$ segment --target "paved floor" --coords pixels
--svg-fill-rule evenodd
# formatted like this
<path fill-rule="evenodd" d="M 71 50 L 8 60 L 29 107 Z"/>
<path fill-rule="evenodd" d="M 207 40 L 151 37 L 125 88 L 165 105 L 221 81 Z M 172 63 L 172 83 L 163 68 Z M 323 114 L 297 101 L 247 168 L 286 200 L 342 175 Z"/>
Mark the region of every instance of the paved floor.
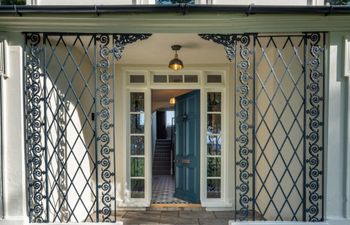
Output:
<path fill-rule="evenodd" d="M 174 197 L 175 189 L 175 180 L 173 176 L 169 175 L 155 175 L 153 176 L 152 187 L 152 199 L 151 203 L 154 204 L 184 204 L 189 203 L 185 201 Z"/>
<path fill-rule="evenodd" d="M 124 225 L 128 225 L 157 224 L 165 224 L 169 225 L 172 224 L 181 225 L 179 224 L 186 225 L 228 225 L 228 221 L 233 219 L 234 215 L 233 211 L 196 211 L 185 210 L 181 211 L 117 211 L 117 221 L 121 221 Z"/>

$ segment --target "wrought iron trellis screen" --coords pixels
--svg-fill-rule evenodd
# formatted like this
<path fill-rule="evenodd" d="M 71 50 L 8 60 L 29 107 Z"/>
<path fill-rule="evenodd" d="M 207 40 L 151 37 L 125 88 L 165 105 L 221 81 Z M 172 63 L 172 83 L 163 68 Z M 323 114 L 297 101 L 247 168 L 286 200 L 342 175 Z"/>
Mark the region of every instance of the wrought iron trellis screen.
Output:
<path fill-rule="evenodd" d="M 323 173 L 324 159 L 323 143 L 324 129 L 324 61 L 325 33 L 320 33 L 285 34 L 243 34 L 239 35 L 207 34 L 199 35 L 204 39 L 211 40 L 224 46 L 228 57 L 234 64 L 236 84 L 236 99 L 235 103 L 236 121 L 236 139 L 235 158 L 236 166 L 235 185 L 236 189 L 235 216 L 236 220 L 282 220 L 305 221 L 324 221 L 324 177 Z"/>
<path fill-rule="evenodd" d="M 114 62 L 120 59 L 125 45 L 140 40 L 148 38 L 149 34 L 64 34 L 42 33 L 26 33 L 24 88 L 27 175 L 28 205 L 28 214 L 31 222 L 114 222 L 116 218 L 114 211 L 116 207 L 115 198 L 115 179 L 114 108 Z"/>

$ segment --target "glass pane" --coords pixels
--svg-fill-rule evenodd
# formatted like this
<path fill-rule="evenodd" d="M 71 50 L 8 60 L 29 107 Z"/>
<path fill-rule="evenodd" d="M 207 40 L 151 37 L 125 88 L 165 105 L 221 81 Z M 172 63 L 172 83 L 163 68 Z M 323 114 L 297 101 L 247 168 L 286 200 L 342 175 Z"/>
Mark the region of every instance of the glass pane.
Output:
<path fill-rule="evenodd" d="M 185 82 L 186 83 L 197 83 L 198 81 L 198 76 L 196 75 L 186 75 L 184 76 Z"/>
<path fill-rule="evenodd" d="M 221 175 L 221 158 L 217 157 L 213 158 L 208 158 L 207 172 L 207 176 L 210 177 L 220 177 Z"/>
<path fill-rule="evenodd" d="M 210 92 L 212 93 L 208 93 L 207 98 L 207 103 L 208 107 L 207 111 L 210 112 L 220 112 L 221 110 L 221 93 L 219 92 Z"/>
<path fill-rule="evenodd" d="M 207 154 L 210 155 L 221 155 L 221 145 L 222 143 L 221 136 L 217 135 L 219 136 L 207 136 Z"/>
<path fill-rule="evenodd" d="M 145 82 L 144 77 L 144 75 L 130 75 L 130 83 L 143 83 Z"/>
<path fill-rule="evenodd" d="M 220 134 L 221 132 L 221 115 L 219 114 L 208 114 L 207 117 L 207 131 L 209 135 L 212 134 Z"/>
<path fill-rule="evenodd" d="M 137 134 L 144 133 L 144 114 L 142 113 L 140 114 L 134 114 L 130 115 L 130 126 L 131 134 Z"/>
<path fill-rule="evenodd" d="M 153 78 L 153 82 L 156 83 L 166 83 L 167 81 L 167 76 L 165 75 L 154 75 Z"/>
<path fill-rule="evenodd" d="M 183 76 L 181 75 L 169 75 L 169 82 L 174 83 L 182 83 L 183 79 Z"/>
<path fill-rule="evenodd" d="M 221 83 L 222 81 L 222 76 L 220 75 L 207 75 L 207 83 Z"/>
<path fill-rule="evenodd" d="M 143 177 L 144 175 L 144 158 L 136 158 L 132 157 L 131 160 L 131 164 L 130 168 L 131 172 L 131 177 Z"/>
<path fill-rule="evenodd" d="M 207 182 L 207 198 L 220 198 L 221 196 L 221 180 L 219 179 L 208 179 Z"/>
<path fill-rule="evenodd" d="M 131 198 L 144 198 L 144 179 L 131 179 Z"/>
<path fill-rule="evenodd" d="M 140 93 L 133 92 L 135 93 L 130 93 L 130 112 L 143 112 L 144 110 L 144 93 L 140 92 Z"/>
<path fill-rule="evenodd" d="M 130 144 L 131 150 L 131 155 L 144 155 L 144 136 L 131 136 L 131 140 Z"/>

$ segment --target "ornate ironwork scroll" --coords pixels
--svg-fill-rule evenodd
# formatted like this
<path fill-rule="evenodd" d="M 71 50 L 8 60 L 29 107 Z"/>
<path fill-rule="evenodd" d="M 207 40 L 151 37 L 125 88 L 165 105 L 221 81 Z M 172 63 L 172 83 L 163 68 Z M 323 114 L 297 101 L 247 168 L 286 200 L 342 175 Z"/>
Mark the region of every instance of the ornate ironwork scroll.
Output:
<path fill-rule="evenodd" d="M 111 67 L 113 60 L 112 51 L 109 46 L 111 37 L 110 35 L 98 35 L 96 39 L 99 43 L 98 51 L 99 57 L 97 58 L 96 85 L 96 101 L 97 121 L 96 119 L 97 151 L 98 159 L 97 163 L 98 183 L 98 196 L 98 206 L 97 213 L 98 220 L 105 222 L 114 222 L 116 218 L 112 216 L 112 210 L 115 210 L 115 205 L 112 203 L 115 202 L 115 191 L 112 190 L 115 182 L 114 155 L 114 114 L 113 116 L 114 108 L 113 84 L 114 76 L 114 72 Z"/>
<path fill-rule="evenodd" d="M 26 39 L 25 60 L 25 75 L 24 79 L 25 101 L 25 120 L 26 142 L 27 170 L 28 209 L 29 210 L 28 214 L 31 222 L 36 222 L 38 223 L 47 221 L 46 188 L 45 150 L 46 148 L 43 133 L 45 129 L 44 108 L 44 92 L 43 90 L 44 86 L 43 81 L 42 64 L 43 50 L 41 46 L 41 36 L 37 33 L 28 33 L 24 35 Z"/>
<path fill-rule="evenodd" d="M 235 182 L 236 192 L 235 212 L 236 220 L 285 220 L 324 221 L 324 189 L 323 185 L 324 157 L 323 141 L 324 117 L 324 33 L 312 33 L 310 34 L 275 35 L 263 34 L 224 35 L 216 34 L 199 34 L 203 39 L 211 40 L 224 46 L 228 57 L 234 64 L 234 73 L 236 81 L 236 97 L 235 108 L 237 117 L 235 121 L 236 141 L 235 155 L 236 171 Z"/>
<path fill-rule="evenodd" d="M 120 60 L 122 56 L 124 50 L 124 46 L 128 44 L 130 44 L 140 40 L 144 40 L 149 38 L 152 35 L 150 34 L 115 34 L 113 35 L 113 39 L 114 45 L 112 51 L 114 56 L 116 60 Z"/>
<path fill-rule="evenodd" d="M 150 34 L 67 34 L 25 33 L 26 45 L 25 53 L 26 59 L 24 79 L 25 99 L 25 109 L 27 172 L 28 204 L 30 221 L 38 223 L 43 222 L 116 222 L 115 183 L 115 171 L 114 114 L 115 110 L 114 99 L 114 81 L 115 73 L 114 62 L 121 58 L 125 45 L 148 38 Z"/>
<path fill-rule="evenodd" d="M 307 81 L 306 108 L 306 122 L 308 126 L 306 129 L 307 151 L 306 156 L 306 196 L 307 200 L 306 207 L 306 220 L 315 222 L 324 220 L 324 204 L 323 200 L 324 196 L 324 162 L 324 141 L 323 143 L 324 136 L 323 132 L 324 128 L 324 44 L 324 33 L 312 33 L 310 34 L 306 34 L 307 38 L 307 58 L 306 71 Z"/>
<path fill-rule="evenodd" d="M 236 83 L 236 104 L 235 108 L 236 114 L 236 143 L 235 162 L 236 166 L 235 185 L 236 189 L 235 216 L 236 220 L 247 220 L 249 215 L 252 211 L 254 206 L 253 201 L 253 193 L 254 189 L 253 184 L 253 132 L 253 110 L 254 106 L 253 101 L 254 100 L 252 88 L 253 84 L 253 71 L 254 67 L 253 58 L 254 54 L 252 43 L 254 35 L 246 34 L 241 35 L 231 34 L 199 34 L 200 37 L 206 40 L 210 40 L 224 46 L 228 59 L 234 63 L 234 67 Z"/>
<path fill-rule="evenodd" d="M 252 68 L 253 64 L 253 50 L 251 44 L 251 36 L 247 35 L 243 35 L 238 37 L 237 38 L 237 48 L 239 48 L 239 53 L 237 53 L 235 61 L 235 73 L 237 89 L 236 106 L 236 148 L 237 150 L 235 154 L 236 168 L 236 205 L 235 216 L 236 220 L 247 220 L 249 215 L 249 211 L 251 211 L 253 207 L 253 179 L 252 181 L 253 173 L 252 169 L 253 163 L 253 147 L 252 143 L 253 139 L 253 132 L 252 128 L 253 120 L 253 94 L 251 89 L 253 80 L 253 72 Z"/>
<path fill-rule="evenodd" d="M 233 34 L 199 34 L 200 37 L 206 40 L 210 40 L 221 45 L 223 45 L 227 55 L 227 57 L 230 61 L 234 60 L 236 52 L 236 48 L 235 50 L 236 45 L 236 41 L 237 35 Z"/>
<path fill-rule="evenodd" d="M 112 211 L 116 210 L 115 201 L 115 165 L 114 130 L 114 93 L 114 68 L 110 65 L 114 65 L 114 61 L 121 59 L 125 45 L 141 40 L 147 39 L 152 34 L 124 34 L 104 35 L 96 35 L 96 39 L 99 44 L 97 64 L 97 71 L 96 71 L 98 80 L 96 82 L 97 88 L 96 92 L 97 112 L 97 148 L 100 150 L 97 168 L 97 172 L 100 173 L 98 188 L 99 189 L 98 193 L 101 199 L 100 206 L 98 206 L 98 218 L 103 222 L 115 222 L 117 217 L 112 215 Z"/>

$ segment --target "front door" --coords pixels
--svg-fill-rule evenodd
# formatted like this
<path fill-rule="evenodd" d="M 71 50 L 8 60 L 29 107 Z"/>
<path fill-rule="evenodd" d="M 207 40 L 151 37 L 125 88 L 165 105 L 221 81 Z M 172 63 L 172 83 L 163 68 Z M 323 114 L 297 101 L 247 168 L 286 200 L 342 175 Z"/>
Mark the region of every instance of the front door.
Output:
<path fill-rule="evenodd" d="M 175 163 L 176 169 L 175 174 L 176 180 L 175 197 L 180 198 L 193 203 L 200 203 L 200 134 L 200 91 L 197 90 L 180 96 L 176 98 L 175 113 L 176 137 L 176 148 Z"/>

